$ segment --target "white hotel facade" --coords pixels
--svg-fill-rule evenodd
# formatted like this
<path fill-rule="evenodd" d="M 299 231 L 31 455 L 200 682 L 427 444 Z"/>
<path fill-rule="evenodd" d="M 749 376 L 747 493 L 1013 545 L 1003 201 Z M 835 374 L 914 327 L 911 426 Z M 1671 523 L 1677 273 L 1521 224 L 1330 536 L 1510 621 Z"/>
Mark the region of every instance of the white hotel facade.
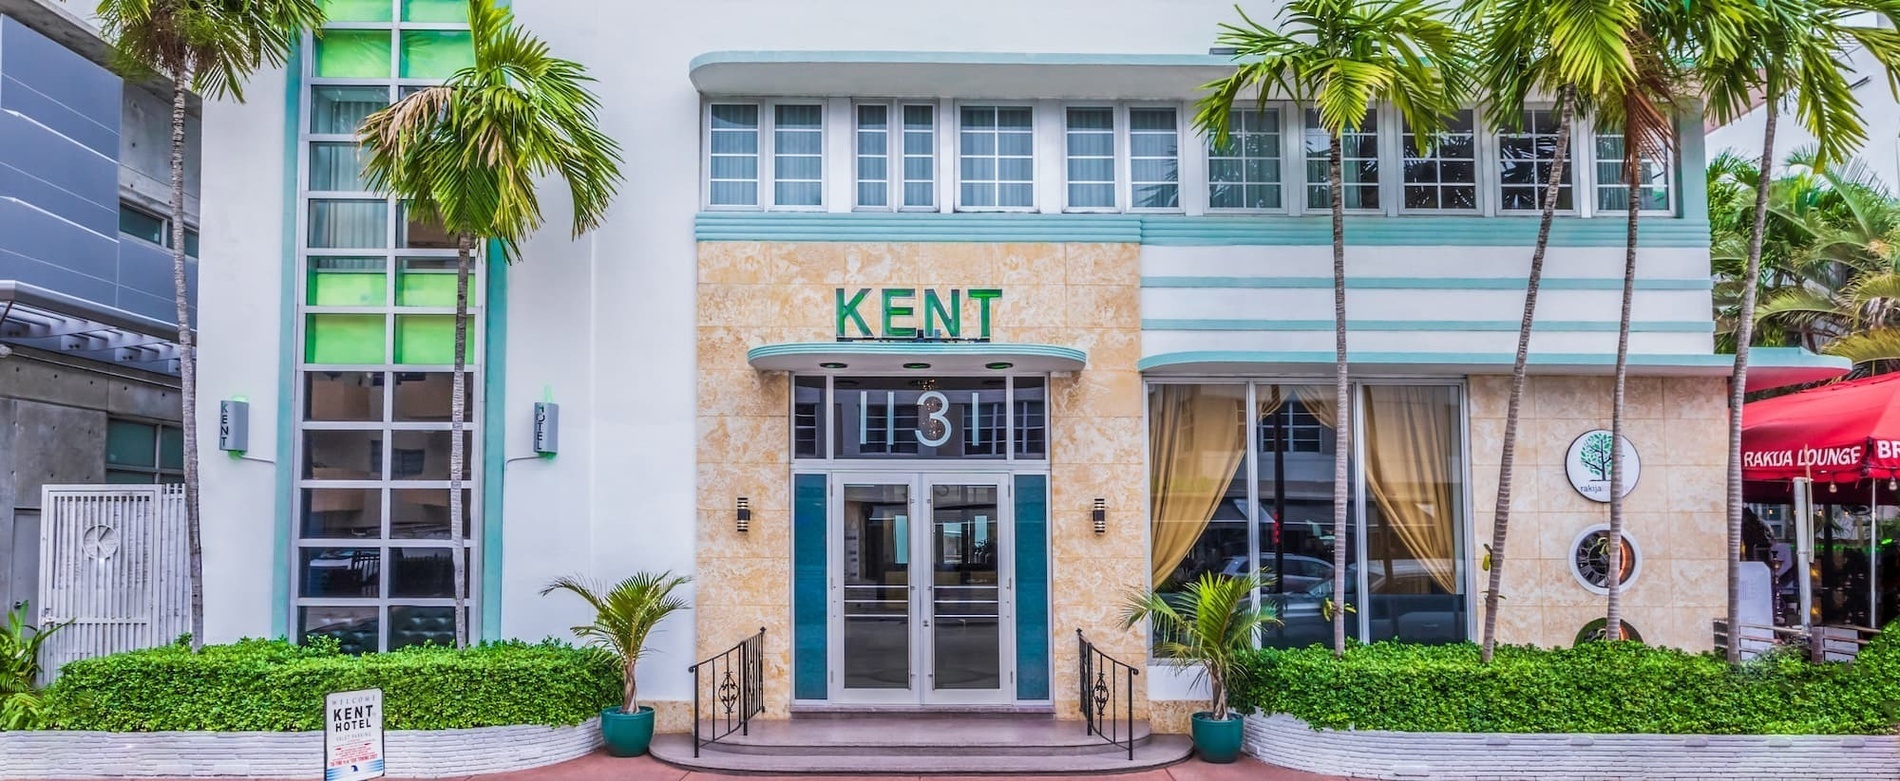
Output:
<path fill-rule="evenodd" d="M 550 228 L 526 243 L 520 264 L 481 270 L 473 336 L 468 537 L 472 628 L 482 638 L 566 637 L 579 603 L 536 595 L 552 577 L 668 569 L 694 575 L 694 611 L 667 624 L 641 677 L 666 726 L 685 728 L 690 664 L 765 628 L 767 716 L 828 704 L 1076 709 L 1077 628 L 1115 657 L 1141 666 L 1147 644 L 1118 620 L 1129 590 L 1261 564 L 1281 575 L 1262 597 L 1284 606 L 1280 644 L 1318 639 L 1334 544 L 1347 544 L 1356 636 L 1442 642 L 1475 638 L 1510 365 L 1556 116 L 1533 110 L 1522 132 L 1501 133 L 1465 111 L 1439 149 L 1421 158 L 1389 108 L 1349 140 L 1347 252 L 1355 437 L 1334 437 L 1329 225 L 1303 107 L 1278 99 L 1242 116 L 1236 146 L 1212 152 L 1190 126 L 1195 89 L 1231 67 L 1208 49 L 1231 4 L 1206 0 L 980 1 L 949 5 L 718 0 L 662 4 L 519 0 L 518 19 L 597 77 L 604 129 L 624 146 L 626 183 L 601 229 L 570 241 L 560 188 L 548 189 Z M 442 78 L 467 58 L 458 0 L 331 0 L 331 26 L 284 70 L 257 76 L 247 104 L 204 107 L 201 421 L 215 421 L 219 400 L 250 401 L 249 451 L 204 457 L 208 639 L 328 633 L 363 651 L 448 638 L 447 397 L 453 251 L 360 184 L 350 148 L 355 121 L 413 86 Z M 1645 199 L 1632 341 L 1631 436 L 1643 468 L 1630 499 L 1628 621 L 1649 641 L 1704 650 L 1724 601 L 1722 503 L 1726 357 L 1713 354 L 1701 117 L 1688 115 L 1677 158 L 1653 162 Z M 1569 644 L 1602 611 L 1576 548 L 1608 515 L 1566 479 L 1566 451 L 1581 434 L 1607 427 L 1625 227 L 1620 140 L 1584 116 L 1557 220 L 1533 341 L 1500 635 L 1508 643 Z M 1831 376 L 1846 368 L 1811 355 L 1764 350 L 1750 380 L 1760 387 Z M 1160 672 L 1143 677 L 1148 715 L 1178 729 L 1193 706 L 1185 682 Z M 1348 530 L 1332 529 L 1331 456 L 1341 446 L 1354 454 Z M 535 402 L 559 404 L 557 452 L 534 450 Z"/>

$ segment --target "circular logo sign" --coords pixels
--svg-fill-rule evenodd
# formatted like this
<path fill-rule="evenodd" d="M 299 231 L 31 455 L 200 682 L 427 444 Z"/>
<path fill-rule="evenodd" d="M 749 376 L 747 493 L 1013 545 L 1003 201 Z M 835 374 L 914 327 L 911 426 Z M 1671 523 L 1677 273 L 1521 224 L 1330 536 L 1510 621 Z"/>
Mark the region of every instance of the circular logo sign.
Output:
<path fill-rule="evenodd" d="M 1612 433 L 1607 430 L 1593 430 L 1580 435 L 1570 446 L 1564 463 L 1570 483 L 1582 496 L 1597 502 L 1609 502 L 1611 497 Z M 1641 462 L 1636 450 L 1625 436 L 1621 441 L 1625 474 L 1622 495 L 1627 496 L 1637 484 L 1641 473 Z"/>

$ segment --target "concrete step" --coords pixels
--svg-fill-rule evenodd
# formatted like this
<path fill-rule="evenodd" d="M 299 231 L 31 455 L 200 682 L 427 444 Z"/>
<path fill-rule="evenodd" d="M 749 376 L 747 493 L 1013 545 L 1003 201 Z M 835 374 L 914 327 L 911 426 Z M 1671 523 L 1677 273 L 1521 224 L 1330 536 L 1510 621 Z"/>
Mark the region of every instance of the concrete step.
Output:
<path fill-rule="evenodd" d="M 1135 757 L 1131 760 L 1125 743 L 1119 747 L 1088 733 L 1084 723 L 1037 716 L 973 718 L 940 714 L 867 715 L 852 719 L 756 720 L 747 734 L 734 733 L 702 748 L 695 758 L 691 734 L 656 736 L 651 750 L 655 759 L 686 769 L 736 773 L 928 774 L 1083 774 L 1096 775 L 1152 769 L 1182 761 L 1191 754 L 1191 743 L 1185 736 L 1153 735 L 1146 721 L 1134 724 Z"/>
<path fill-rule="evenodd" d="M 804 754 L 743 754 L 717 750 L 718 743 L 702 748 L 699 758 L 692 757 L 692 736 L 672 734 L 656 736 L 650 751 L 661 762 L 688 770 L 744 774 L 898 775 L 903 776 L 942 775 L 995 775 L 999 776 L 1058 775 L 1099 776 L 1139 772 L 1169 766 L 1186 760 L 1192 752 L 1191 740 L 1181 735 L 1158 735 L 1136 747 L 1134 759 L 1130 760 L 1125 749 L 1103 753 L 1080 755 L 1038 755 L 1034 756 L 913 754 L 900 756 L 847 753 Z"/>

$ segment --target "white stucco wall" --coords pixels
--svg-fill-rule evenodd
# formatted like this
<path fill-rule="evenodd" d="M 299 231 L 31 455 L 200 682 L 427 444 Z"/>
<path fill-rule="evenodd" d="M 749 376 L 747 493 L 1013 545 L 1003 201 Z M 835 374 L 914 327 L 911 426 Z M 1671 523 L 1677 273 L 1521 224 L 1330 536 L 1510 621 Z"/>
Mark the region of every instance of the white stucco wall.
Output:
<path fill-rule="evenodd" d="M 1860 114 L 1869 139 L 1856 156 L 1890 191 L 1900 187 L 1900 106 L 1891 90 L 1885 73 L 1865 51 L 1857 49 L 1844 60 L 1851 72 L 1846 76 L 1860 105 Z M 1758 107 L 1732 123 L 1712 130 L 1707 135 L 1710 157 L 1728 150 L 1750 160 L 1758 160 L 1762 151 L 1767 107 Z M 1775 148 L 1775 166 L 1781 166 L 1791 151 L 1814 145 L 1814 136 L 1803 127 L 1789 108 L 1783 108 L 1778 118 Z"/>

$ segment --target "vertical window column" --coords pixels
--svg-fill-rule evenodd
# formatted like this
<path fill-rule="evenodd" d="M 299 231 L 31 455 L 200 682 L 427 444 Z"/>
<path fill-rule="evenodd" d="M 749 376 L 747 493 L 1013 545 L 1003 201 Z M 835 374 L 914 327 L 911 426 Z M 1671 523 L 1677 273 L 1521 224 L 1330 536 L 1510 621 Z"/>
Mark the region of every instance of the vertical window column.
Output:
<path fill-rule="evenodd" d="M 1379 174 L 1378 111 L 1369 110 L 1356 128 L 1344 128 L 1341 133 L 1341 173 L 1344 208 L 1348 210 L 1376 210 L 1381 208 L 1379 196 Z M 1329 167 L 1331 136 L 1321 125 L 1318 110 L 1309 109 L 1304 112 L 1305 118 L 1307 190 L 1306 208 L 1310 211 L 1330 210 L 1332 201 Z"/>
<path fill-rule="evenodd" d="M 1131 108 L 1129 112 L 1129 134 L 1131 197 L 1130 209 L 1180 209 L 1180 180 L 1179 139 L 1176 110 L 1172 108 Z"/>
<path fill-rule="evenodd" d="M 1116 146 L 1113 108 L 1071 108 L 1066 111 L 1067 175 L 1067 207 L 1071 209 L 1113 209 L 1116 205 Z"/>
<path fill-rule="evenodd" d="M 1231 115 L 1229 140 L 1223 144 L 1210 143 L 1208 152 L 1209 208 L 1219 210 L 1283 210 L 1281 159 L 1282 151 L 1281 115 L 1278 107 L 1259 110 L 1236 110 Z"/>
<path fill-rule="evenodd" d="M 823 204 L 823 105 L 788 105 L 774 105 L 774 205 L 780 207 L 817 207 Z"/>
<path fill-rule="evenodd" d="M 1608 212 L 1626 212 L 1629 207 L 1629 190 L 1625 166 L 1629 152 L 1624 134 L 1599 132 L 1595 136 L 1596 182 L 1597 210 Z M 1670 212 L 1672 208 L 1670 183 L 1672 175 L 1668 159 L 1658 160 L 1646 155 L 1640 155 L 1638 162 L 1638 177 L 1639 209 L 1644 212 Z"/>
<path fill-rule="evenodd" d="M 855 107 L 856 127 L 856 206 L 860 208 L 883 208 L 889 206 L 890 150 L 889 106 L 879 104 L 860 104 Z"/>
<path fill-rule="evenodd" d="M 1409 123 L 1405 123 L 1402 138 L 1403 171 L 1402 210 L 1475 212 L 1478 208 L 1476 177 L 1476 142 L 1473 112 L 1467 109 L 1458 111 L 1448 117 L 1445 129 L 1428 140 L 1427 151 L 1420 153 L 1418 136 Z"/>
<path fill-rule="evenodd" d="M 734 104 L 715 104 L 710 107 L 709 154 L 709 202 L 715 206 L 759 206 L 759 109 L 757 105 Z"/>
<path fill-rule="evenodd" d="M 299 242 L 301 356 L 296 381 L 294 634 L 300 641 L 324 635 L 354 653 L 453 641 L 453 563 L 459 554 L 467 564 L 470 604 L 479 597 L 478 473 L 481 413 L 477 394 L 483 350 L 481 265 L 471 272 L 463 498 L 464 548 L 458 553 L 448 543 L 450 420 L 456 275 L 455 242 L 440 226 L 412 217 L 401 204 L 367 189 L 356 134 L 364 118 L 414 89 L 438 82 L 473 61 L 463 2 L 447 0 L 353 0 L 329 3 L 330 25 L 306 43 L 315 54 L 306 66 L 305 117 L 300 139 L 302 229 Z"/>
<path fill-rule="evenodd" d="M 1532 212 L 1541 210 L 1543 197 L 1556 159 L 1556 145 L 1560 116 L 1557 112 L 1544 108 L 1524 111 L 1521 129 L 1498 133 L 1500 198 L 1498 207 L 1501 212 Z M 1558 211 L 1573 210 L 1574 155 L 1570 155 L 1556 205 Z"/>
<path fill-rule="evenodd" d="M 908 209 L 932 210 L 936 209 L 936 136 L 935 107 L 930 105 L 903 105 L 903 161 L 902 168 L 903 200 L 902 207 Z"/>
<path fill-rule="evenodd" d="M 960 158 L 960 207 L 976 209 L 1025 209 L 1034 207 L 1033 109 L 1026 107 L 965 106 L 961 109 Z"/>

